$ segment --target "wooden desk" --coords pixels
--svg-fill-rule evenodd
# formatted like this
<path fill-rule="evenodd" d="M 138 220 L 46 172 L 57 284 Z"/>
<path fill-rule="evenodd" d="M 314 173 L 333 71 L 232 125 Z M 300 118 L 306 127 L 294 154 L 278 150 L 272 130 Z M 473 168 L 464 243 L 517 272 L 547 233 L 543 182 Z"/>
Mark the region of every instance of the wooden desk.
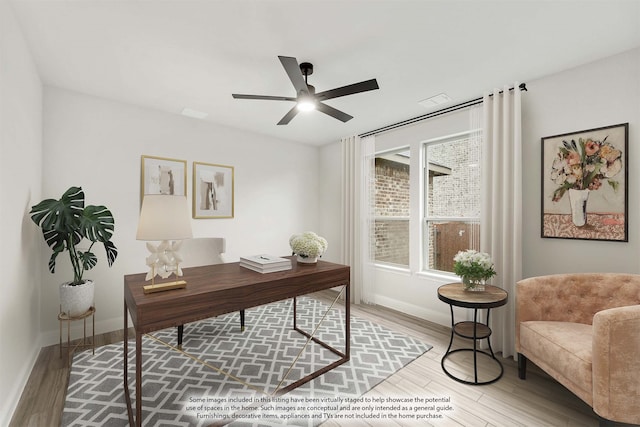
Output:
<path fill-rule="evenodd" d="M 241 267 L 236 263 L 221 264 L 183 269 L 183 279 L 188 283 L 186 288 L 144 295 L 145 273 L 124 276 L 124 387 L 130 425 L 142 426 L 142 335 L 155 331 L 273 302 L 294 298 L 294 311 L 293 328 L 341 357 L 339 360 L 314 372 L 282 389 L 283 394 L 348 361 L 350 357 L 350 267 L 321 261 L 314 265 L 299 265 L 292 259 L 292 270 L 263 274 Z M 344 285 L 345 307 L 345 351 L 341 352 L 296 327 L 295 297 L 331 288 Z M 135 365 L 136 369 L 136 390 L 135 421 L 133 415 L 128 380 L 128 314 L 132 318 L 136 339 Z"/>
<path fill-rule="evenodd" d="M 508 295 L 506 291 L 496 286 L 486 285 L 485 291 L 466 291 L 462 283 L 449 283 L 438 288 L 438 299 L 450 305 L 452 328 L 449 346 L 441 361 L 441 366 L 444 372 L 451 378 L 464 384 L 477 385 L 491 384 L 501 378 L 504 372 L 502 364 L 494 355 L 489 338 L 492 332 L 489 326 L 490 309 L 502 306 L 507 303 Z M 469 381 L 456 377 L 445 368 L 445 359 L 455 352 L 473 351 L 474 381 Z M 499 365 L 500 373 L 496 377 L 486 381 L 478 381 L 477 358 L 478 353 L 491 357 Z M 474 322 L 469 321 L 455 322 L 453 306 L 469 308 L 474 309 Z M 473 340 L 473 348 L 451 349 L 455 335 Z M 490 353 L 477 349 L 477 340 L 487 339 Z M 478 323 L 478 309 L 487 309 L 486 324 Z"/>

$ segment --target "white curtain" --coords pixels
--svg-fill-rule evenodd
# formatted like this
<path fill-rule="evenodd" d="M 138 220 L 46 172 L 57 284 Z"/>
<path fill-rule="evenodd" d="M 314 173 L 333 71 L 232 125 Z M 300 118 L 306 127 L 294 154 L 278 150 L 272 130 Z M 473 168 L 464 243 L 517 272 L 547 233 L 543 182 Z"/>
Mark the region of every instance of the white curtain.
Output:
<path fill-rule="evenodd" d="M 491 282 L 505 289 L 509 293 L 508 305 L 491 310 L 492 346 L 494 351 L 501 351 L 504 357 L 515 355 L 515 285 L 522 277 L 522 151 L 521 128 L 521 95 L 518 82 L 511 92 L 507 86 L 501 92 L 496 89 L 491 96 L 487 93 L 483 99 L 484 130 L 482 156 L 481 217 L 481 251 L 491 253 L 497 274 Z"/>
<path fill-rule="evenodd" d="M 351 301 L 355 304 L 372 302 L 373 274 L 370 252 L 370 231 L 373 225 L 373 188 L 374 170 L 373 166 L 375 141 L 375 137 L 360 138 L 356 136 L 342 138 L 342 216 L 341 227 L 343 239 L 342 262 L 351 267 Z"/>

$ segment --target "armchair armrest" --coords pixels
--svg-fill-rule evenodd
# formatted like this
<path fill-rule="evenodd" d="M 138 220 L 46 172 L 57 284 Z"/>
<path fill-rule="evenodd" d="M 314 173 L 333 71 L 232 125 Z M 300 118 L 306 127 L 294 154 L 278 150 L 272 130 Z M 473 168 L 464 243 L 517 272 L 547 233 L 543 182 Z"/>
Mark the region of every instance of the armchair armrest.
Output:
<path fill-rule="evenodd" d="M 640 361 L 640 305 L 634 305 L 603 310 L 595 314 L 593 321 L 593 348 L 592 352 L 593 386 L 593 408 L 596 413 L 604 418 L 625 423 L 640 424 Z"/>

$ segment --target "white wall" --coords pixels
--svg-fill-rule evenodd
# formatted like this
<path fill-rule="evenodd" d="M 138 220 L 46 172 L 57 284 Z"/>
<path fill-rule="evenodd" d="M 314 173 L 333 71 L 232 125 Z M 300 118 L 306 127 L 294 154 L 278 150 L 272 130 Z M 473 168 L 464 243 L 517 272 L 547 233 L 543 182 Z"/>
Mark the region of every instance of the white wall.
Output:
<path fill-rule="evenodd" d="M 42 109 L 42 86 L 32 59 L 10 5 L 3 0 L 0 4 L 0 269 L 2 276 L 0 283 L 0 330 L 2 330 L 0 360 L 0 425 L 7 425 L 41 347 L 39 330 L 41 277 L 33 261 L 38 259 L 40 236 L 36 227 L 32 225 L 27 214 L 31 206 L 40 196 L 41 191 Z"/>
<path fill-rule="evenodd" d="M 563 272 L 579 272 L 583 271 L 640 273 L 640 224 L 640 188 L 637 184 L 640 180 L 640 139 L 638 129 L 640 122 L 640 48 L 533 81 L 526 82 L 529 91 L 522 94 L 523 104 L 523 276 L 528 277 Z M 629 243 L 550 239 L 541 239 L 540 232 L 541 191 L 540 186 L 541 137 L 629 122 Z M 411 268 L 407 270 L 376 268 L 375 287 L 375 302 L 443 325 L 450 325 L 449 307 L 437 299 L 436 288 L 454 277 L 425 275 L 418 271 L 420 252 L 420 224 L 411 222 Z M 469 128 L 468 113 L 455 113 L 376 136 L 376 151 L 410 145 L 415 153 L 421 141 L 462 131 Z M 331 165 L 340 163 L 340 151 L 331 146 L 322 147 L 323 166 L 321 172 L 323 176 L 329 173 Z M 339 212 L 328 211 L 324 232 L 330 236 L 339 231 Z M 412 191 L 412 212 L 418 215 L 420 203 L 414 196 L 422 184 L 414 179 L 411 183 Z M 412 156 L 411 169 L 420 168 L 419 156 Z M 339 191 L 339 187 L 323 189 L 326 194 Z"/>
<path fill-rule="evenodd" d="M 144 260 L 147 254 L 144 242 L 135 241 L 140 202 L 140 155 L 150 155 L 188 160 L 188 198 L 192 193 L 192 161 L 235 166 L 235 219 L 192 219 L 194 237 L 226 237 L 227 252 L 242 255 L 262 252 L 285 255 L 290 253 L 288 241 L 291 234 L 308 230 L 317 230 L 319 222 L 318 187 L 318 148 L 282 141 L 189 118 L 133 106 L 46 86 L 44 108 L 43 197 L 59 197 L 71 185 L 83 186 L 88 204 L 103 204 L 112 210 L 116 222 L 113 240 L 120 252 L 113 268 L 108 268 L 102 247 L 97 250 L 99 264 L 84 276 L 96 280 L 96 333 L 122 328 L 123 313 L 123 275 L 146 271 Z M 58 285 L 71 277 L 69 262 L 60 255 L 55 276 L 46 272 L 48 254 L 40 259 L 44 285 L 42 293 L 41 327 L 49 342 L 57 342 Z"/>
<path fill-rule="evenodd" d="M 339 263 L 343 262 L 341 225 L 342 209 L 342 163 L 341 159 L 342 147 L 341 142 L 334 142 L 321 147 L 320 152 L 320 168 L 321 172 L 319 181 L 320 187 L 320 199 L 321 213 L 319 221 L 319 225 L 318 234 L 326 238 L 329 243 L 328 251 L 323 255 L 322 259 L 327 261 Z"/>
<path fill-rule="evenodd" d="M 640 48 L 534 81 L 526 82 L 530 92 L 523 94 L 523 206 L 523 257 L 523 276 L 528 277 L 561 272 L 610 271 L 617 272 L 640 273 L 640 223 L 640 172 Z M 540 185 L 541 163 L 541 137 L 629 122 L 628 160 L 629 178 L 628 182 L 629 202 L 628 211 L 629 243 L 540 238 L 541 192 Z"/>

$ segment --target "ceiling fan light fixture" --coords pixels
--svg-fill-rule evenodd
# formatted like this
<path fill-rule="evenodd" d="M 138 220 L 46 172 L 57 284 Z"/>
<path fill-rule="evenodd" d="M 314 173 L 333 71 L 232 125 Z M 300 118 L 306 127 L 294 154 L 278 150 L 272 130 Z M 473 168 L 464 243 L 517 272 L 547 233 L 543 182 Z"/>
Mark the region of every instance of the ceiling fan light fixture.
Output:
<path fill-rule="evenodd" d="M 306 98 L 301 98 L 297 103 L 297 109 L 302 112 L 311 111 L 316 109 L 316 100 L 310 97 L 304 97 Z"/>
<path fill-rule="evenodd" d="M 316 93 L 315 87 L 308 83 L 308 76 L 313 73 L 313 64 L 304 62 L 299 65 L 295 57 L 277 56 L 297 93 L 297 97 L 273 96 L 242 94 L 231 94 L 234 99 L 272 100 L 281 101 L 292 101 L 296 103 L 276 125 L 286 125 L 301 111 L 317 110 L 344 123 L 352 119 L 352 116 L 322 102 L 331 99 L 373 90 L 379 89 L 376 79 L 372 79 Z"/>

